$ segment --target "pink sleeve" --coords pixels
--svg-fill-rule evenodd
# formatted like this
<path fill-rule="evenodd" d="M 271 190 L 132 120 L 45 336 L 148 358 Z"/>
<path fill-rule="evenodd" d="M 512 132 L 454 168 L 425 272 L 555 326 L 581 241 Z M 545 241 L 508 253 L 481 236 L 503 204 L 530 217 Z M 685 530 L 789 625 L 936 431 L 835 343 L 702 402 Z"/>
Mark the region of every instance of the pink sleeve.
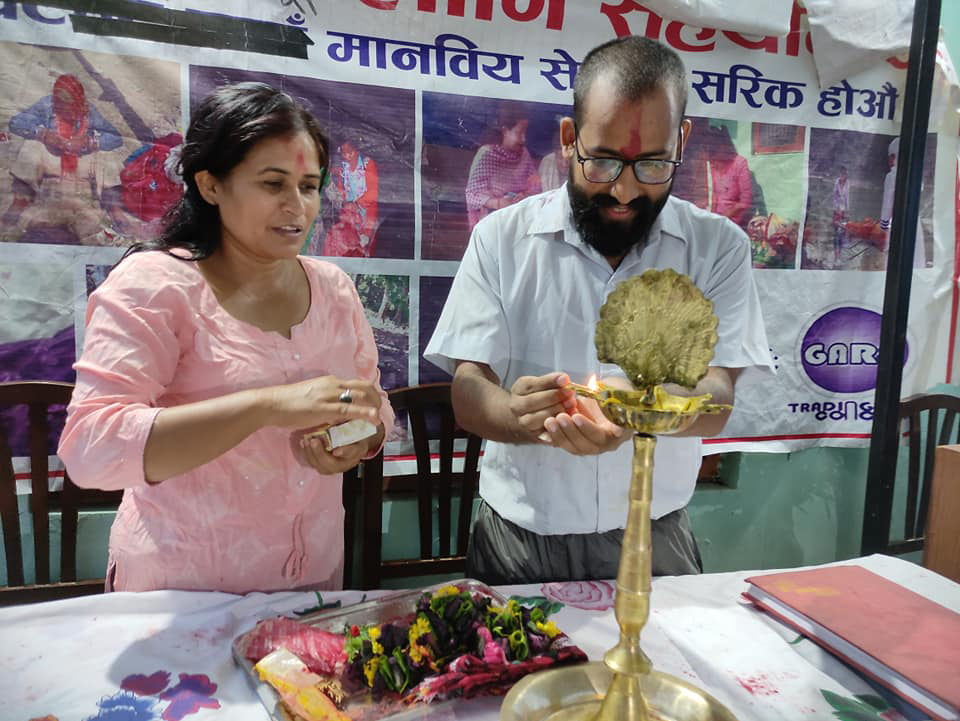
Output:
<path fill-rule="evenodd" d="M 175 374 L 181 346 L 174 330 L 177 326 L 177 288 L 164 282 L 159 264 L 135 256 L 124 261 L 89 298 L 83 352 L 75 366 L 77 379 L 58 451 L 72 479 L 80 486 L 110 490 L 147 485 L 143 468 L 144 447 L 159 409 L 156 403 Z"/>
<path fill-rule="evenodd" d="M 354 285 L 348 276 L 344 274 L 353 305 L 353 323 L 357 339 L 356 362 L 357 377 L 375 383 L 382 399 L 380 417 L 385 429 L 384 440 L 389 436 L 393 428 L 395 420 L 395 415 L 385 392 L 380 385 L 380 372 L 378 366 L 378 352 L 373 332 L 367 320 L 361 301 Z M 380 447 L 365 457 L 370 458 L 375 456 L 380 451 Z"/>

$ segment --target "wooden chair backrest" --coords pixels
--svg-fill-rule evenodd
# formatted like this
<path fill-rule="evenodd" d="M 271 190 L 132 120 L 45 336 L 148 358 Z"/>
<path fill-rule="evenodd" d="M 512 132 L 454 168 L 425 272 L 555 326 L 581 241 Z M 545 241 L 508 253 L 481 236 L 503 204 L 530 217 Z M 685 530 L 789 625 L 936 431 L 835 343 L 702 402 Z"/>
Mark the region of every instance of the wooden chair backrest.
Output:
<path fill-rule="evenodd" d="M 103 590 L 104 579 L 77 581 L 77 542 L 79 509 L 91 507 L 118 507 L 123 492 L 93 491 L 77 487 L 64 472 L 63 490 L 54 492 L 49 491 L 50 415 L 69 403 L 73 388 L 73 384 L 41 381 L 0 382 L 0 407 L 27 406 L 31 489 L 29 504 L 32 527 L 35 582 L 27 586 L 25 582 L 21 529 L 11 446 L 7 429 L 0 424 L 0 520 L 3 530 L 8 587 L 0 588 L 0 605 L 41 601 L 99 592 Z M 61 515 L 61 533 L 59 582 L 51 582 L 50 555 L 50 513 L 59 511 Z"/>
<path fill-rule="evenodd" d="M 456 573 L 464 572 L 474 498 L 476 497 L 481 438 L 456 427 L 450 394 L 450 383 L 435 383 L 391 390 L 388 395 L 394 410 L 400 415 L 405 412 L 409 420 L 416 460 L 416 472 L 383 478 L 383 453 L 362 463 L 358 468 L 344 476 L 344 484 L 359 484 L 362 508 L 361 565 L 361 588 L 378 588 L 384 578 Z M 418 513 L 418 558 L 382 561 L 382 513 L 385 491 L 393 493 L 416 493 Z M 431 421 L 439 424 L 437 470 L 433 471 L 429 436 Z M 453 467 L 456 438 L 466 439 L 463 471 L 454 473 Z M 434 504 L 437 510 L 438 552 L 433 552 L 434 525 L 433 520 Z M 459 509 L 454 520 L 452 499 L 459 489 Z M 455 519 L 456 535 L 451 545 Z"/>
<path fill-rule="evenodd" d="M 904 539 L 889 540 L 890 528 L 887 529 L 888 546 L 882 552 L 892 554 L 900 554 L 921 549 L 924 544 L 926 521 L 928 516 L 937 446 L 957 443 L 960 438 L 960 427 L 957 423 L 957 417 L 960 412 L 960 397 L 944 394 L 918 394 L 901 401 L 899 413 L 901 423 L 905 424 L 908 450 L 906 500 L 904 514 Z"/>

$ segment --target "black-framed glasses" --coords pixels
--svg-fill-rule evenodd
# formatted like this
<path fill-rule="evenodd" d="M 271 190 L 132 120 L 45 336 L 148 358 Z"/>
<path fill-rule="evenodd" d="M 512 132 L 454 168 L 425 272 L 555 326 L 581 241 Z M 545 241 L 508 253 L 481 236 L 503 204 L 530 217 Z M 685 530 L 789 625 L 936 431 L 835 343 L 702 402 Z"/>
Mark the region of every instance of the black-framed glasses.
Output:
<path fill-rule="evenodd" d="M 645 184 L 661 184 L 669 182 L 682 162 L 683 136 L 682 124 L 678 129 L 677 156 L 676 160 L 658 159 L 638 159 L 633 161 L 612 157 L 583 157 L 579 151 L 579 130 L 575 123 L 575 149 L 577 161 L 581 164 L 584 176 L 588 181 L 596 183 L 612 183 L 620 177 L 625 165 L 630 164 L 638 182 Z"/>

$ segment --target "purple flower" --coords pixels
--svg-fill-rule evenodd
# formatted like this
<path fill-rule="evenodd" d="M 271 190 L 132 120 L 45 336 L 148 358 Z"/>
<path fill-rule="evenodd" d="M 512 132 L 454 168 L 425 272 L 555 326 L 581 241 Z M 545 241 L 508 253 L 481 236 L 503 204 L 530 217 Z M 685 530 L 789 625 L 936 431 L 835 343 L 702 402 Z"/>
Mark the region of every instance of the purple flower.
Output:
<path fill-rule="evenodd" d="M 194 675 L 180 673 L 179 678 L 179 683 L 160 694 L 159 698 L 170 701 L 169 705 L 162 714 L 162 720 L 167 721 L 180 721 L 186 716 L 197 712 L 202 708 L 219 709 L 221 703 L 211 696 L 217 689 L 217 684 L 211 682 L 206 675 L 198 674 Z"/>

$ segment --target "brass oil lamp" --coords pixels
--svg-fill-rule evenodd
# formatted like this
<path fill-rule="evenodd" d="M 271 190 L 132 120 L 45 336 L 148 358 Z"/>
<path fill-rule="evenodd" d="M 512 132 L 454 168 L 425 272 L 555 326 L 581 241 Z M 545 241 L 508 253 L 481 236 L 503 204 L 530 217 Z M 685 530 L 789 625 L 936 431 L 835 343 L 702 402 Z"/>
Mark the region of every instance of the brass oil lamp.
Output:
<path fill-rule="evenodd" d="M 717 413 L 730 407 L 708 403 L 710 395 L 687 397 L 670 394 L 662 385 L 668 382 L 691 389 L 706 375 L 717 339 L 717 321 L 710 303 L 689 278 L 674 271 L 651 269 L 618 285 L 601 308 L 595 340 L 599 361 L 619 365 L 637 390 L 573 384 L 576 394 L 594 399 L 608 420 L 633 432 L 633 455 L 628 514 L 616 582 L 615 614 L 620 630 L 620 642 L 606 653 L 603 661 L 534 673 L 518 682 L 503 700 L 500 721 L 736 721 L 731 712 L 706 693 L 676 677 L 655 670 L 640 645 L 640 634 L 649 617 L 651 581 L 650 506 L 656 435 L 674 433 L 690 424 L 701 413 Z"/>

